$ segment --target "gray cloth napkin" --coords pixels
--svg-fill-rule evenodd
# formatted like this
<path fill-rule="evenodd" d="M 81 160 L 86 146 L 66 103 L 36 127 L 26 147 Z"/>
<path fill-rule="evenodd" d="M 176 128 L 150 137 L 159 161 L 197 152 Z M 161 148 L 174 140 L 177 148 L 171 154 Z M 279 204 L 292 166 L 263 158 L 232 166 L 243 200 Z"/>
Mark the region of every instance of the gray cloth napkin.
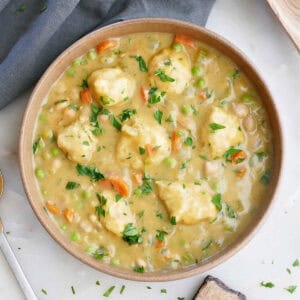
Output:
<path fill-rule="evenodd" d="M 175 18 L 192 22 L 204 27 L 208 16 L 215 0 L 80 0 L 50 0 L 46 1 L 40 0 L 0 0 L 0 109 L 34 84 L 53 60 L 65 49 L 81 37 L 91 31 L 105 25 L 132 18 L 151 17 L 158 17 Z"/>

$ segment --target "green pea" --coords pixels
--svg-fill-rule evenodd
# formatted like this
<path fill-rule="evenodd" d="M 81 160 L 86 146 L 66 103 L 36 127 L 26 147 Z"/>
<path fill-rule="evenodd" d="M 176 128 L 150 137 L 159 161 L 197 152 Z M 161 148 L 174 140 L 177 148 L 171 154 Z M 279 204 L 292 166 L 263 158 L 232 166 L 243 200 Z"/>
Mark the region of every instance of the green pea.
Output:
<path fill-rule="evenodd" d="M 73 68 L 69 68 L 66 72 L 67 75 L 71 77 L 74 77 L 76 73 L 76 72 Z"/>
<path fill-rule="evenodd" d="M 95 60 L 97 58 L 97 54 L 95 50 L 96 49 L 94 49 L 90 50 L 87 54 L 87 58 L 93 60 Z"/>
<path fill-rule="evenodd" d="M 178 43 L 176 43 L 172 45 L 173 51 L 174 49 L 177 53 L 178 52 L 182 51 L 182 45 Z"/>
<path fill-rule="evenodd" d="M 39 168 L 38 167 L 35 171 L 35 174 L 38 179 L 43 179 L 45 176 L 45 174 L 43 170 Z"/>
<path fill-rule="evenodd" d="M 165 164 L 166 163 L 168 167 L 173 168 L 176 166 L 177 162 L 174 158 L 168 157 L 164 159 Z"/>
<path fill-rule="evenodd" d="M 53 131 L 51 129 L 47 129 L 43 131 L 42 134 L 41 134 L 44 139 L 51 139 L 53 136 Z"/>
<path fill-rule="evenodd" d="M 80 238 L 80 234 L 77 232 L 75 231 L 71 233 L 70 239 L 73 241 L 78 241 Z"/>
<path fill-rule="evenodd" d="M 189 115 L 192 111 L 192 110 L 190 106 L 185 104 L 185 106 L 184 104 L 181 108 L 182 113 L 185 115 Z"/>
<path fill-rule="evenodd" d="M 241 98 L 243 102 L 247 103 L 251 103 L 253 100 L 253 99 L 250 95 L 246 94 L 244 94 Z"/>
<path fill-rule="evenodd" d="M 67 229 L 67 225 L 63 223 L 63 224 L 60 225 L 60 229 L 64 231 Z"/>
<path fill-rule="evenodd" d="M 120 264 L 120 263 L 119 259 L 115 258 L 112 258 L 111 260 L 111 264 L 115 266 L 119 266 Z"/>
<path fill-rule="evenodd" d="M 52 148 L 50 151 L 51 155 L 54 157 L 56 157 L 59 153 L 59 152 L 58 148 Z"/>
<path fill-rule="evenodd" d="M 198 79 L 195 84 L 196 86 L 196 87 L 200 88 L 204 88 L 205 86 L 205 82 L 204 77 L 203 79 L 202 77 Z"/>
<path fill-rule="evenodd" d="M 81 195 L 83 199 L 89 199 L 91 196 L 90 192 L 86 191 L 83 191 Z"/>
<path fill-rule="evenodd" d="M 80 65 L 80 59 L 75 59 L 72 63 L 72 67 L 76 67 Z"/>
<path fill-rule="evenodd" d="M 198 66 L 194 66 L 192 69 L 192 72 L 193 76 L 200 76 L 201 72 L 201 70 Z"/>

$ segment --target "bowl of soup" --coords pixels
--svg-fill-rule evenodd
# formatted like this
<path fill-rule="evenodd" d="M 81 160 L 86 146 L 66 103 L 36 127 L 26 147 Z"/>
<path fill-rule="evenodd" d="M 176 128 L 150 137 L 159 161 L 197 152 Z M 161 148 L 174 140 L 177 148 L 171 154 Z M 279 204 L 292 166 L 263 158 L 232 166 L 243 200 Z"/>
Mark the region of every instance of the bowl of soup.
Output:
<path fill-rule="evenodd" d="M 20 136 L 20 164 L 23 184 L 30 203 L 39 220 L 53 238 L 73 256 L 102 272 L 127 279 L 145 281 L 175 280 L 206 271 L 229 258 L 248 242 L 262 222 L 272 202 L 280 175 L 282 152 L 281 132 L 278 117 L 271 94 L 257 71 L 244 55 L 226 40 L 204 28 L 182 21 L 166 19 L 138 19 L 118 23 L 100 29 L 82 38 L 66 50 L 51 64 L 34 89 L 25 112 Z"/>

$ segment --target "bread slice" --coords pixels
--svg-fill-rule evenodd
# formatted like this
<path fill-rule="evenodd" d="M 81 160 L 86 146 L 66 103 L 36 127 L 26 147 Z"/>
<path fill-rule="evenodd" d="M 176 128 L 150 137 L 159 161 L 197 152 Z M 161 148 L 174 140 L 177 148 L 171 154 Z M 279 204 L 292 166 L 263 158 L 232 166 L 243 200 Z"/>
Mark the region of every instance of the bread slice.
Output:
<path fill-rule="evenodd" d="M 222 281 L 214 277 L 209 275 L 210 276 L 207 276 L 194 297 L 193 300 L 246 300 L 246 296 L 239 292 L 231 289 L 225 285 Z"/>

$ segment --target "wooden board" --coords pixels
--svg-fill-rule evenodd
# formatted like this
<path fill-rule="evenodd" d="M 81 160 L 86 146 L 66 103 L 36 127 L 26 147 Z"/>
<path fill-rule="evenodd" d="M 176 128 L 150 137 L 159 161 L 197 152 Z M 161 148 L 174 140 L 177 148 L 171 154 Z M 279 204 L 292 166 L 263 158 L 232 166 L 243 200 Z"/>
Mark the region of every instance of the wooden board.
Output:
<path fill-rule="evenodd" d="M 290 37 L 300 53 L 300 0 L 267 0 L 267 2 L 278 19 Z"/>

